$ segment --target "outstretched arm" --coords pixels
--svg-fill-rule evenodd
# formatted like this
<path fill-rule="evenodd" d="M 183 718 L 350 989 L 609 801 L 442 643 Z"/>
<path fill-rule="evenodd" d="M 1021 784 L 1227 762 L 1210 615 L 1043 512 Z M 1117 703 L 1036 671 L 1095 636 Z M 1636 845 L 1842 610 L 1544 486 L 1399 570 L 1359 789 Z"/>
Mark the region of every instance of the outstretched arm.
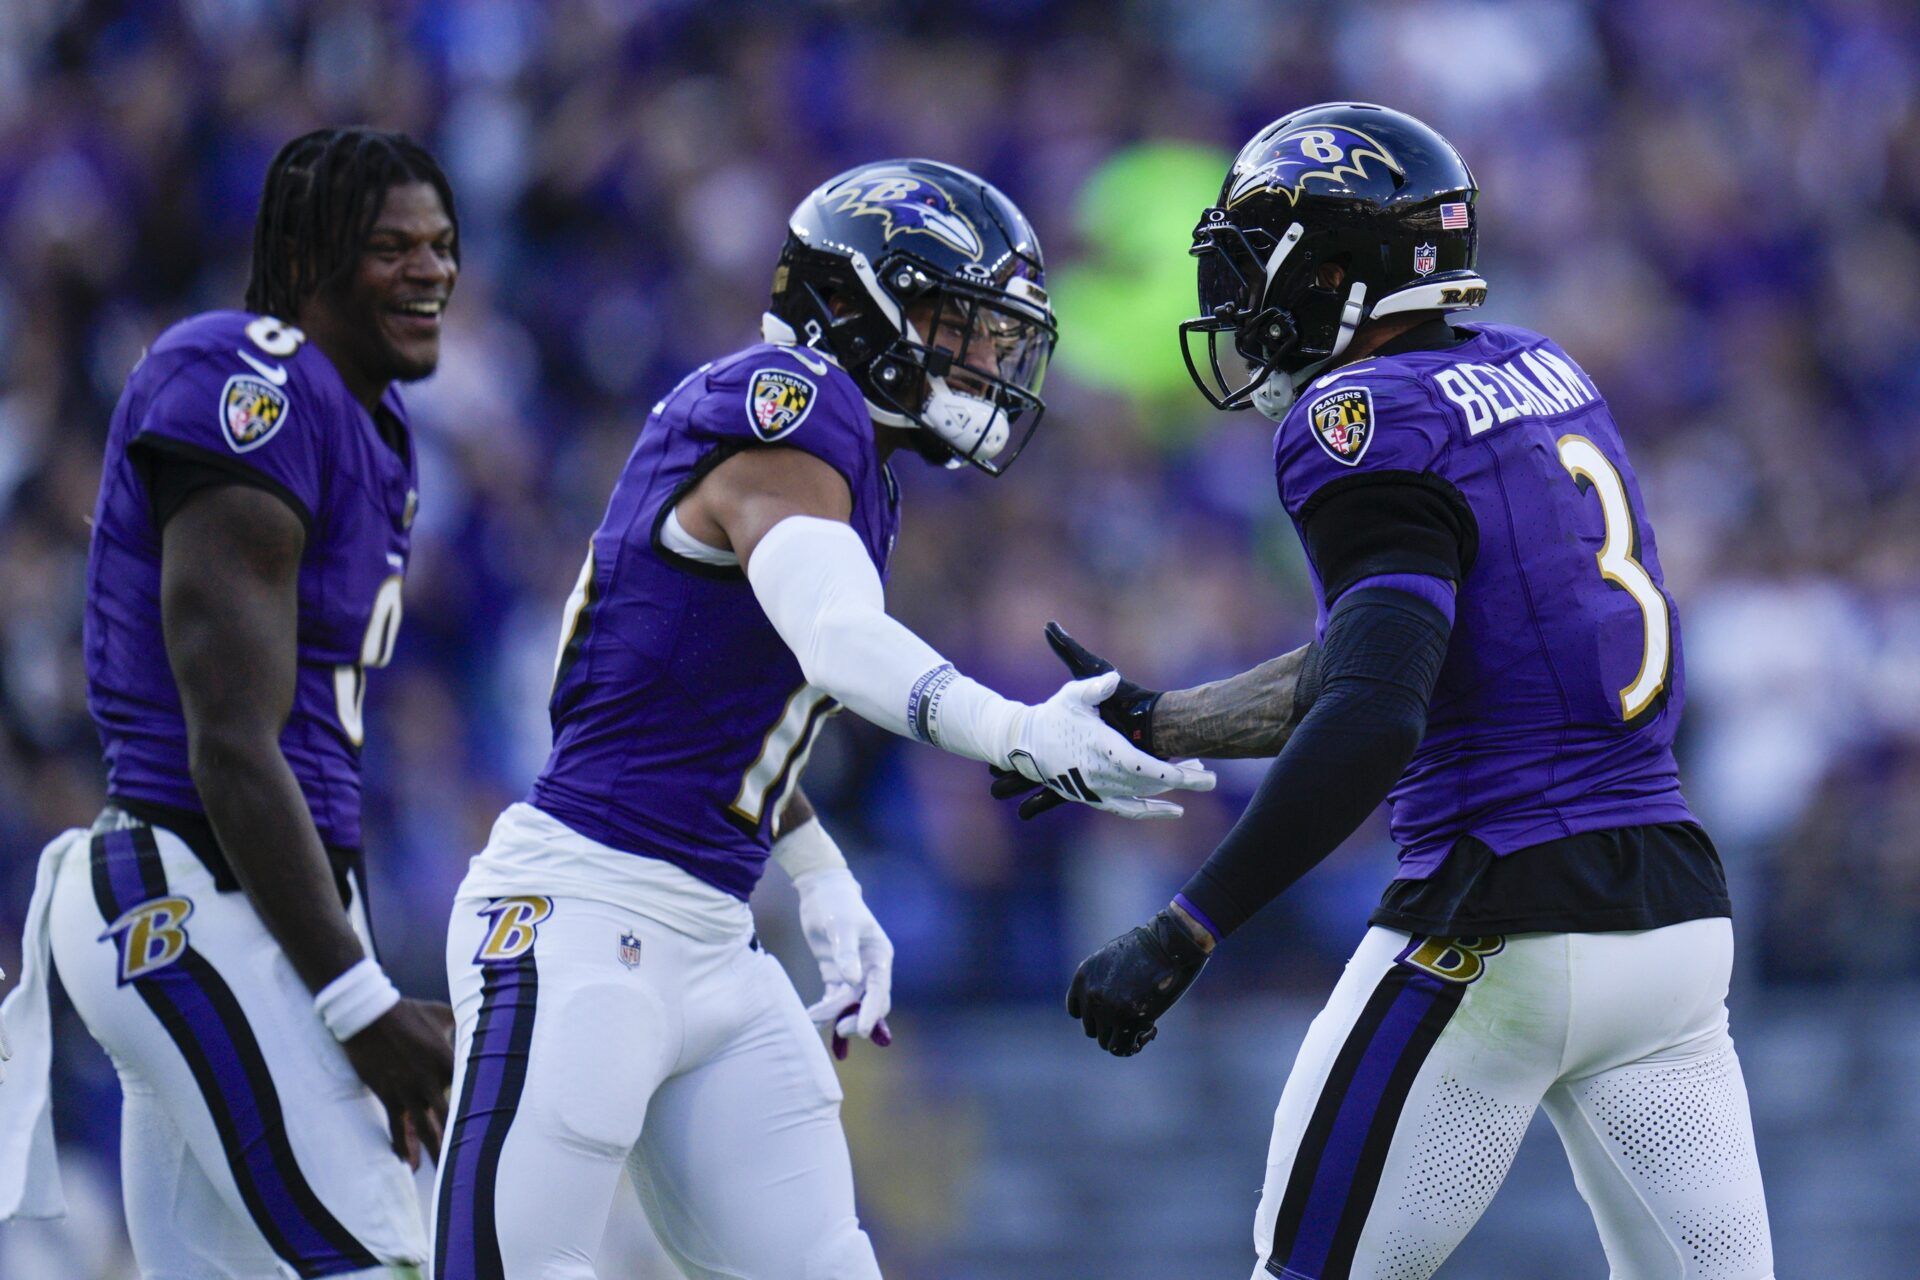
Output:
<path fill-rule="evenodd" d="M 1098 705 L 1101 719 L 1140 750 L 1161 758 L 1270 758 L 1282 749 L 1312 704 L 1320 686 L 1320 645 L 1312 643 L 1232 677 L 1189 689 L 1164 692 L 1147 689 L 1121 677 L 1114 692 Z M 995 769 L 991 792 L 997 799 L 1022 798 L 1018 814 L 1028 820 L 1065 801 L 1057 793 L 1035 789 L 1026 778 L 1009 770 Z M 1044 635 L 1077 680 L 1116 672 L 1113 664 L 1086 649 L 1056 622 L 1049 622 Z"/>
<path fill-rule="evenodd" d="M 1339 599 L 1328 622 L 1320 693 L 1237 823 L 1186 885 L 1175 904 L 1216 938 L 1226 936 L 1329 854 L 1385 800 L 1425 733 L 1428 704 L 1446 653 L 1453 619 L 1433 602 L 1390 587 L 1360 587 Z M 1210 949 L 1212 938 L 1195 937 Z"/>
<path fill-rule="evenodd" d="M 1108 943 L 1080 966 L 1068 995 L 1068 1011 L 1107 1050 L 1123 1057 L 1135 1053 L 1155 1036 L 1155 1022 L 1195 980 L 1216 943 L 1322 860 L 1384 800 L 1424 735 L 1427 708 L 1447 647 L 1452 618 L 1429 599 L 1388 587 L 1362 587 L 1343 596 L 1334 607 L 1324 641 L 1321 691 L 1238 822 L 1174 900 L 1148 924 Z"/>
<path fill-rule="evenodd" d="M 1237 675 L 1187 689 L 1163 692 L 1144 688 L 1122 677 L 1114 693 L 1099 705 L 1102 718 L 1136 746 L 1158 757 L 1259 758 L 1277 755 L 1310 706 L 1319 686 L 1319 645 L 1311 643 Z M 1115 672 L 1114 665 L 1077 642 L 1058 622 L 1048 622 L 1045 639 L 1076 679 Z"/>
<path fill-rule="evenodd" d="M 1151 711 L 1151 730 L 1155 753 L 1171 758 L 1265 758 L 1279 754 L 1305 715 L 1317 690 L 1318 645 L 1309 644 L 1229 678 L 1189 688 L 1162 693 Z"/>
<path fill-rule="evenodd" d="M 680 504 L 680 521 L 693 537 L 733 548 L 767 618 L 795 656 L 808 681 L 866 720 L 961 755 L 1018 771 L 1076 800 L 1131 817 L 1178 816 L 1178 806 L 1142 798 L 1171 788 L 1210 789 L 1214 777 L 1198 767 L 1166 764 L 1132 747 L 1100 722 L 1092 707 L 1112 688 L 1113 680 L 1071 683 L 1047 703 L 1036 707 L 1009 700 L 961 674 L 926 642 L 887 613 L 881 579 L 868 551 L 846 521 L 851 503 L 844 480 L 830 465 L 798 449 L 749 449 L 724 460 Z"/>

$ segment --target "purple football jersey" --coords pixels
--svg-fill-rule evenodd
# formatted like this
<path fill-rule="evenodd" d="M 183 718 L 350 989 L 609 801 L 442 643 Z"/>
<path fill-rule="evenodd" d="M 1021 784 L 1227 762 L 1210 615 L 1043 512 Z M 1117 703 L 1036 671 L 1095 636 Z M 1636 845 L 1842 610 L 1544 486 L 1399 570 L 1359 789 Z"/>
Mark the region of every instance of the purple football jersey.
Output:
<path fill-rule="evenodd" d="M 850 521 L 884 578 L 898 523 L 898 498 L 891 473 L 878 457 L 871 420 L 856 384 L 840 367 L 806 349 L 762 344 L 696 370 L 654 407 L 614 489 L 566 615 L 550 710 L 555 743 L 529 801 L 576 831 L 615 849 L 664 860 L 743 900 L 750 894 L 768 858 L 771 826 L 797 782 L 816 733 L 838 704 L 805 682 L 799 664 L 766 617 L 740 569 L 685 560 L 662 546 L 660 531 L 675 503 L 721 460 L 742 449 L 773 443 L 813 453 L 843 475 L 853 496 Z"/>
<path fill-rule="evenodd" d="M 90 545 L 85 628 L 89 705 L 102 740 L 111 795 L 204 813 L 187 768 L 187 743 L 181 703 L 163 644 L 159 595 L 161 543 L 138 459 L 163 455 L 226 470 L 244 469 L 296 509 L 307 529 L 298 579 L 298 686 L 280 742 L 325 844 L 350 849 L 360 846 L 362 715 L 366 668 L 385 665 L 393 653 L 417 493 L 414 464 L 384 439 L 372 415 L 351 396 L 330 361 L 295 328 L 240 312 L 211 312 L 184 321 L 161 335 L 129 377 L 112 418 Z M 406 416 L 396 389 L 382 403 L 405 432 Z"/>
<path fill-rule="evenodd" d="M 1500 855 L 1572 833 L 1692 819 L 1680 790 L 1672 747 L 1684 700 L 1678 615 L 1663 585 L 1654 536 L 1620 433 L 1603 397 L 1567 354 L 1542 335 L 1508 325 L 1455 325 L 1473 336 L 1461 346 L 1364 359 L 1310 383 L 1275 435 L 1276 471 L 1281 499 L 1298 527 L 1313 496 L 1360 473 L 1423 473 L 1451 484 L 1478 521 L 1478 552 L 1458 589 L 1452 639 L 1430 706 L 1427 733 L 1392 794 L 1392 834 L 1401 847 L 1400 878 L 1431 876 L 1458 837 L 1474 835 Z"/>

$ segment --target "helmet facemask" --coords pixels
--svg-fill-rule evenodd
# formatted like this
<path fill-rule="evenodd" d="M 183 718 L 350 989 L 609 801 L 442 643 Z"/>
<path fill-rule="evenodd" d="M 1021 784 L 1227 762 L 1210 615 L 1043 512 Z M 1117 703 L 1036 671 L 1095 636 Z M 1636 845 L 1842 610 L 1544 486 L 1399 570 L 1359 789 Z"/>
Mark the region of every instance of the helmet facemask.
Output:
<path fill-rule="evenodd" d="M 1013 276 L 1001 287 L 950 276 L 939 278 L 903 259 L 887 265 L 876 279 L 899 332 L 864 372 L 871 413 L 881 423 L 927 431 L 952 465 L 970 464 L 997 476 L 1018 456 L 1037 425 L 1044 407 L 1039 394 L 1056 335 L 1044 290 L 1021 276 Z"/>
<path fill-rule="evenodd" d="M 1201 315 L 1180 324 L 1183 355 L 1195 385 L 1216 409 L 1231 410 L 1254 406 L 1270 417 L 1283 417 L 1301 385 L 1345 350 L 1365 315 L 1365 286 L 1357 281 L 1346 290 L 1318 286 L 1317 277 L 1326 260 L 1303 243 L 1306 229 L 1295 221 L 1278 238 L 1259 228 L 1244 229 L 1234 223 L 1225 208 L 1207 209 L 1195 231 L 1190 254 L 1197 259 Z M 1204 369 L 1194 349 L 1204 343 Z"/>

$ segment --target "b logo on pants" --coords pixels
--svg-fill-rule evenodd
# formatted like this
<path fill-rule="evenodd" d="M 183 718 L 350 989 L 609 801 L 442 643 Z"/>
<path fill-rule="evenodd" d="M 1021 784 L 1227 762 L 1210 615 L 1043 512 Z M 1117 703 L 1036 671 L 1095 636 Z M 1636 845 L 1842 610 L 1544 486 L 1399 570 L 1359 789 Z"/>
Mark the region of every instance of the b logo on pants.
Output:
<path fill-rule="evenodd" d="M 1492 935 L 1480 937 L 1445 938 L 1415 938 L 1398 958 L 1399 962 L 1420 970 L 1444 981 L 1463 985 L 1472 983 L 1484 974 L 1487 959 L 1504 949 L 1504 936 Z"/>
<path fill-rule="evenodd" d="M 122 986 L 173 964 L 185 951 L 189 940 L 183 925 L 193 912 L 193 905 L 187 898 L 170 896 L 148 900 L 126 911 L 100 935 L 99 941 L 116 940 L 119 946 L 120 964 L 117 985 Z"/>
<path fill-rule="evenodd" d="M 531 949 L 536 939 L 538 925 L 552 914 L 552 904 L 549 898 L 536 896 L 494 899 L 479 914 L 491 919 L 491 926 L 475 957 L 475 963 L 495 963 L 516 959 Z"/>

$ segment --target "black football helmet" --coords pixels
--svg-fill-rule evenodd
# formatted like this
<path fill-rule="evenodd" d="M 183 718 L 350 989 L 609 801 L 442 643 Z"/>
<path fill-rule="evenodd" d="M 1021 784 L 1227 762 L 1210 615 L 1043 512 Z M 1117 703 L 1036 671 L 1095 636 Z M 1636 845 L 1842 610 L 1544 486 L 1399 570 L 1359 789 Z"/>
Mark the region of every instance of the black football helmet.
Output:
<path fill-rule="evenodd" d="M 919 158 L 866 164 L 833 178 L 804 199 L 793 213 L 772 289 L 770 337 L 815 347 L 834 358 L 858 383 L 876 422 L 915 429 L 918 450 L 932 461 L 971 464 L 995 475 L 1005 470 L 1029 439 L 1045 409 L 1039 391 L 1057 333 L 1044 286 L 1044 266 L 1036 236 L 1022 212 L 995 187 L 961 169 Z"/>
<path fill-rule="evenodd" d="M 1217 409 L 1256 407 L 1275 420 L 1284 416 L 1299 388 L 1345 350 L 1356 329 L 1372 318 L 1413 311 L 1454 311 L 1482 305 L 1487 285 L 1477 273 L 1476 183 L 1464 160 L 1444 137 L 1412 116 L 1366 103 L 1335 103 L 1304 108 L 1268 124 L 1241 149 L 1215 203 L 1201 215 L 1190 252 L 1197 258 L 1201 315 L 1180 325 L 1183 354 L 1194 383 Z M 1318 269 L 1329 262 L 1344 268 L 1344 281 L 1336 290 L 1317 287 Z"/>

